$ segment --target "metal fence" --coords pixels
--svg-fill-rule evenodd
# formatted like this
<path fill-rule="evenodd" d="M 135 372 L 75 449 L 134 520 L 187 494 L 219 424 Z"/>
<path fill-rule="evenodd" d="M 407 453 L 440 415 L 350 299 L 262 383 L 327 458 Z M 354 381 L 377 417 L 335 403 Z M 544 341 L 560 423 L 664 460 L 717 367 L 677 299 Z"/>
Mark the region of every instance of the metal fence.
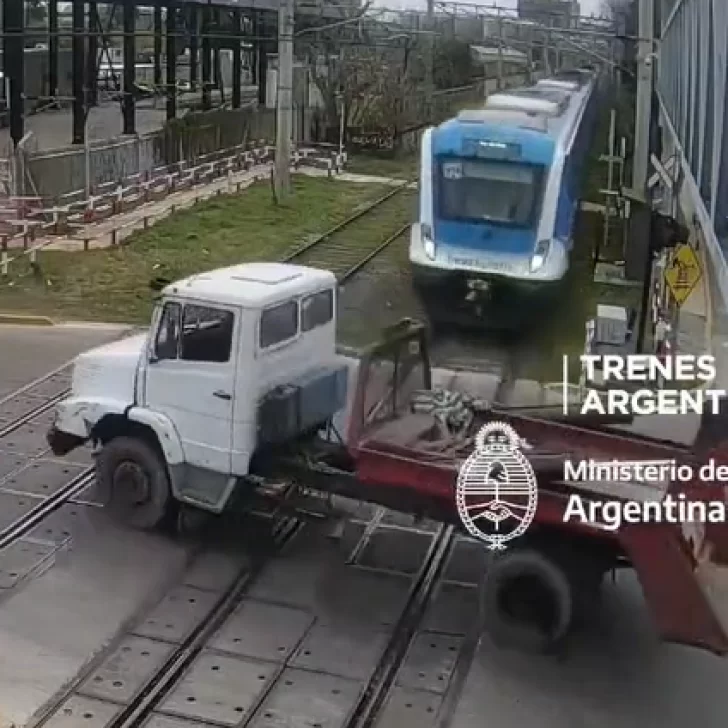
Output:
<path fill-rule="evenodd" d="M 692 219 L 688 223 L 699 225 L 724 302 L 728 302 L 728 266 L 725 259 L 728 254 L 728 135 L 724 133 L 724 123 L 728 116 L 728 96 L 726 92 L 728 64 L 728 2 L 724 0 L 654 0 L 656 13 L 656 34 L 660 39 L 658 48 L 656 88 L 667 149 L 663 155 L 663 161 L 672 154 L 676 181 L 681 185 L 681 197 L 688 201 Z"/>

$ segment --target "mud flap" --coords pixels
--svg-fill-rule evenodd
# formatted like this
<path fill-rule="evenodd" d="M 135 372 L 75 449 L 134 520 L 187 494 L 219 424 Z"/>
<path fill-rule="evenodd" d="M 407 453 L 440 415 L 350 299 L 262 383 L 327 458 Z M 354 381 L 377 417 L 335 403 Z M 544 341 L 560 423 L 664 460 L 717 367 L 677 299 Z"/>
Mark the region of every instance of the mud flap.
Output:
<path fill-rule="evenodd" d="M 696 562 L 680 527 L 673 524 L 631 524 L 620 529 L 620 539 L 628 554 L 643 588 L 644 595 L 660 635 L 666 641 L 701 648 L 722 656 L 728 653 L 728 568 L 712 561 Z"/>
<path fill-rule="evenodd" d="M 654 524 L 647 528 L 638 525 L 623 529 L 620 535 L 641 581 L 647 601 L 655 618 L 661 636 L 668 641 L 699 647 L 721 655 L 728 655 L 728 524 L 724 519 L 714 522 L 684 522 L 680 524 Z M 683 492 L 689 502 L 724 503 L 723 510 L 728 512 L 728 484 L 717 479 L 713 482 L 706 482 L 698 477 L 700 468 L 713 460 L 716 467 L 728 465 L 728 400 L 721 398 L 717 413 L 704 413 L 693 448 L 695 456 L 693 481 L 686 483 L 673 483 L 669 491 L 675 496 Z M 709 515 L 712 509 L 709 505 L 705 511 Z"/>

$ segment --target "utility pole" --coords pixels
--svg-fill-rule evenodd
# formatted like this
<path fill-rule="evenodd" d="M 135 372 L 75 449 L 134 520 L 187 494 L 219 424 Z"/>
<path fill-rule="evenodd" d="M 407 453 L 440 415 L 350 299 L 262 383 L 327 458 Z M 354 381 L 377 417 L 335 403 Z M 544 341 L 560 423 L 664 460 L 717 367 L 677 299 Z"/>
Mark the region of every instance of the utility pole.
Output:
<path fill-rule="evenodd" d="M 435 45 L 434 32 L 434 0 L 427 0 L 427 40 L 426 49 L 427 55 L 425 65 L 425 105 L 428 117 L 426 121 L 432 121 L 430 117 L 432 109 L 432 98 L 434 91 L 434 76 L 435 54 L 434 49 Z"/>
<path fill-rule="evenodd" d="M 503 49 L 503 23 L 499 9 L 497 22 L 498 32 L 498 46 L 497 69 L 497 88 L 499 91 L 503 89 L 504 85 Z"/>
<path fill-rule="evenodd" d="M 277 84 L 277 131 L 275 165 L 275 190 L 277 198 L 280 201 L 290 194 L 291 187 L 290 172 L 292 121 L 293 49 L 294 15 L 294 0 L 280 0 L 278 26 L 278 61 Z"/>
<path fill-rule="evenodd" d="M 638 33 L 638 56 L 635 134 L 633 161 L 632 187 L 641 193 L 645 193 L 648 177 L 650 148 L 649 147 L 651 114 L 653 86 L 654 14 L 653 0 L 639 0 Z"/>
<path fill-rule="evenodd" d="M 550 31 L 545 31 L 544 29 L 542 39 L 542 57 L 543 71 L 546 76 L 551 76 L 550 55 L 549 45 L 550 43 Z"/>

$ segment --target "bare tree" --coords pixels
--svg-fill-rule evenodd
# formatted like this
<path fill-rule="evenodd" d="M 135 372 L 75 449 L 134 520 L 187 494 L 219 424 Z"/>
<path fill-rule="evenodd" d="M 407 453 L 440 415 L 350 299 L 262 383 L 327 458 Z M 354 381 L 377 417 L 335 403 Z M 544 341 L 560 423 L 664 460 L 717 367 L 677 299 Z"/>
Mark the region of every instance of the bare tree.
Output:
<path fill-rule="evenodd" d="M 413 38 L 402 34 L 396 39 L 376 25 L 367 28 L 363 22 L 358 24 L 341 24 L 300 35 L 296 43 L 298 56 L 306 58 L 313 83 L 321 95 L 323 124 L 330 135 L 339 128 L 341 110 L 344 109 L 344 130 L 356 127 L 368 130 L 386 131 L 393 136 L 404 125 L 410 101 L 416 94 L 416 81 L 413 77 L 411 59 L 417 44 Z"/>

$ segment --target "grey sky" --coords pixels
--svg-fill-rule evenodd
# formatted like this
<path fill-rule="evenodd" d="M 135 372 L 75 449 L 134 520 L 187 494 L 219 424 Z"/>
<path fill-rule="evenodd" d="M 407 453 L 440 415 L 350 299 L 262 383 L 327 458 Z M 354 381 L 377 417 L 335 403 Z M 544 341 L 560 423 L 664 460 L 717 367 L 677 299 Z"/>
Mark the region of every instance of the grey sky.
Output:
<path fill-rule="evenodd" d="M 394 8 L 420 8 L 424 10 L 426 7 L 426 0 L 376 0 L 375 4 L 382 6 Z M 580 0 L 581 12 L 584 15 L 599 14 L 599 10 L 603 0 Z M 504 8 L 508 7 L 515 8 L 518 0 L 499 0 L 494 3 L 493 0 L 464 0 L 462 1 L 480 5 L 496 5 Z"/>

